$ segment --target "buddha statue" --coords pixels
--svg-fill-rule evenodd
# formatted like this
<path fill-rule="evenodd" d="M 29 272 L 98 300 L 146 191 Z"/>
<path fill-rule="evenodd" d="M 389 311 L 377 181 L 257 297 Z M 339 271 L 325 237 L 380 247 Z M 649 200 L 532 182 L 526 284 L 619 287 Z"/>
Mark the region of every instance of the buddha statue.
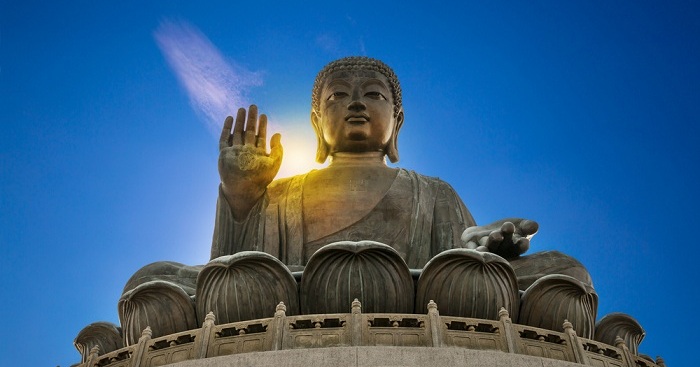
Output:
<path fill-rule="evenodd" d="M 387 166 L 385 158 L 395 163 L 399 160 L 398 137 L 404 118 L 399 80 L 393 70 L 381 61 L 365 57 L 348 57 L 329 63 L 318 75 L 313 86 L 311 120 L 318 142 L 316 161 L 322 163 L 330 159 L 328 167 L 290 178 L 274 180 L 283 156 L 280 133 L 273 135 L 270 142 L 271 153 L 266 152 L 267 118 L 253 104 L 247 112 L 239 108 L 236 118 L 229 117 L 225 120 L 220 140 L 219 174 L 221 178 L 211 258 L 247 250 L 264 251 L 278 258 L 292 270 L 302 270 L 311 255 L 323 245 L 342 240 L 371 240 L 387 244 L 398 251 L 410 268 L 422 268 L 432 257 L 445 250 L 460 247 L 492 252 L 514 262 L 523 290 L 541 275 L 564 272 L 590 284 L 588 274 L 578 262 L 567 256 L 553 252 L 526 257 L 520 256 L 529 249 L 530 238 L 539 230 L 536 221 L 514 218 L 505 219 L 483 226 L 477 226 L 472 216 L 453 188 L 446 182 L 411 171 Z"/>
<path fill-rule="evenodd" d="M 400 83 L 394 71 L 381 61 L 365 57 L 348 57 L 329 63 L 316 77 L 312 94 L 311 123 L 316 134 L 318 146 L 316 160 L 320 163 L 330 160 L 329 166 L 297 176 L 275 180 L 283 158 L 283 150 L 280 133 L 271 137 L 268 150 L 267 117 L 253 105 L 225 119 L 219 143 L 220 152 L 218 167 L 220 181 L 210 263 L 204 266 L 191 266 L 170 262 L 159 262 L 145 266 L 128 281 L 118 306 L 126 345 L 135 343 L 147 324 L 156 336 L 196 327 L 210 310 L 217 310 L 217 321 L 226 322 L 267 317 L 257 310 L 285 301 L 289 314 L 325 309 L 308 307 L 308 302 L 318 303 L 318 278 L 330 275 L 309 275 L 305 269 L 310 265 L 316 274 L 328 274 L 318 262 L 333 261 L 335 255 L 344 251 L 354 254 L 367 250 L 369 260 L 352 263 L 365 268 L 374 278 L 363 277 L 361 288 L 378 283 L 376 294 L 382 293 L 384 268 L 399 269 L 385 278 L 396 275 L 397 297 L 410 293 L 410 297 L 402 300 L 400 311 L 389 306 L 377 306 L 378 312 L 410 312 L 426 305 L 418 303 L 431 299 L 430 285 L 415 277 L 431 265 L 430 282 L 464 281 L 445 274 L 452 271 L 462 272 L 480 261 L 495 271 L 495 279 L 479 281 L 477 270 L 470 279 L 477 287 L 489 282 L 507 285 L 502 303 L 510 303 L 513 316 L 521 309 L 525 310 L 523 318 L 535 326 L 561 325 L 559 318 L 576 319 L 566 310 L 578 308 L 588 333 L 592 333 L 597 301 L 589 274 L 579 262 L 569 256 L 553 251 L 524 255 L 539 226 L 535 221 L 510 217 L 479 227 L 455 190 L 447 182 L 408 170 L 387 166 L 386 159 L 394 163 L 399 160 L 398 137 L 404 122 Z M 556 304 L 572 303 L 551 321 L 536 319 L 542 314 L 540 306 L 560 294 L 572 294 Z M 458 310 L 455 315 L 471 317 L 495 317 L 501 304 L 496 304 L 481 315 L 465 314 Z M 362 272 L 353 270 L 345 275 L 343 284 L 354 281 Z M 414 288 L 409 269 L 414 276 L 419 292 L 414 308 Z M 521 306 L 519 291 L 533 290 L 521 298 L 529 302 Z M 478 308 L 479 299 L 470 299 L 465 305 Z M 247 297 L 252 300 L 244 306 L 232 304 Z M 259 306 L 259 299 L 267 299 L 272 305 Z M 311 292 L 316 299 L 304 303 Z M 337 300 L 338 294 L 324 297 Z"/>

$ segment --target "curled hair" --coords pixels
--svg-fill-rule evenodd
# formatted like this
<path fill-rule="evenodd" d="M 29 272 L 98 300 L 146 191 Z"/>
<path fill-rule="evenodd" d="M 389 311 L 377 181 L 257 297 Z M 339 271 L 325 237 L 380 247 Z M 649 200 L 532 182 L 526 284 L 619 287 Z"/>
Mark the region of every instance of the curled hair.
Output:
<path fill-rule="evenodd" d="M 337 71 L 350 70 L 367 70 L 379 72 L 385 76 L 389 82 L 392 93 L 395 117 L 401 109 L 402 105 L 401 88 L 397 77 L 393 70 L 387 65 L 379 60 L 367 57 L 359 56 L 352 56 L 339 59 L 327 64 L 318 74 L 315 80 L 312 92 L 312 109 L 315 111 L 320 111 L 320 102 L 321 94 L 324 82 L 329 75 Z"/>

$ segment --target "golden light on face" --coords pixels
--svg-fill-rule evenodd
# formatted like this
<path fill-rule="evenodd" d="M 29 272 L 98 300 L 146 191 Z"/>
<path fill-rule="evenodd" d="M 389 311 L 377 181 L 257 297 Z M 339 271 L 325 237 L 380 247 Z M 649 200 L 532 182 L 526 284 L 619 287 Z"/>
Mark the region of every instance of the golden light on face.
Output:
<path fill-rule="evenodd" d="M 319 111 L 315 111 L 312 115 L 312 122 L 317 132 L 321 135 L 331 155 L 337 152 L 384 152 L 400 122 L 394 114 L 394 107 L 391 90 L 387 78 L 380 73 L 368 70 L 338 71 L 328 76 L 321 92 Z M 401 113 L 399 119 L 404 118 Z"/>

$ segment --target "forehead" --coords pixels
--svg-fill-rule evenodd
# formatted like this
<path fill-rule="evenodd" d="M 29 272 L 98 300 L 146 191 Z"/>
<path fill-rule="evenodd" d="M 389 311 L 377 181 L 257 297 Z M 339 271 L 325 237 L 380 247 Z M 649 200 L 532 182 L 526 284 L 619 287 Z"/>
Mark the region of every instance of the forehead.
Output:
<path fill-rule="evenodd" d="M 327 86 L 336 81 L 339 82 L 347 82 L 351 83 L 356 82 L 364 82 L 368 80 L 377 80 L 381 82 L 387 89 L 389 85 L 388 78 L 384 75 L 382 73 L 370 70 L 341 70 L 330 74 L 325 78 L 324 83 L 324 87 Z"/>

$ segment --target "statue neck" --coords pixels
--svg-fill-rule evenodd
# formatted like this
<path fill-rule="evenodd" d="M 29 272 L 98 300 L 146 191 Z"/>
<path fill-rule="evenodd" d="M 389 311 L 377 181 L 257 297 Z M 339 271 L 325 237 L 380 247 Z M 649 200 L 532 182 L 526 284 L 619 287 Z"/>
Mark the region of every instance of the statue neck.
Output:
<path fill-rule="evenodd" d="M 379 167 L 386 167 L 385 154 L 384 152 L 368 152 L 356 153 L 336 152 L 331 155 L 330 162 L 330 167 L 353 166 L 361 166 L 368 167 L 372 166 Z"/>

